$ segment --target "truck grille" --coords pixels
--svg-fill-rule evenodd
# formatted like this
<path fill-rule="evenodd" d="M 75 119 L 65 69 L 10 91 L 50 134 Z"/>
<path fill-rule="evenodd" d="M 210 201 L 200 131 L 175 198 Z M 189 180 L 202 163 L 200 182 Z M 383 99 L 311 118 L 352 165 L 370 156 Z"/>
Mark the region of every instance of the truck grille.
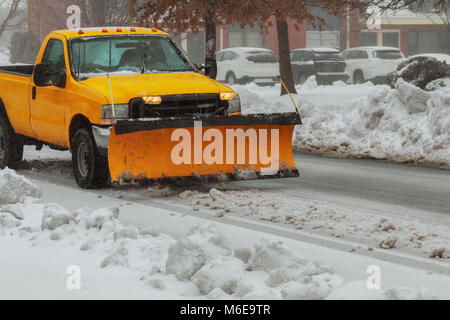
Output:
<path fill-rule="evenodd" d="M 316 62 L 315 64 L 316 68 L 316 72 L 330 73 L 337 72 L 335 73 L 340 73 L 345 72 L 346 67 L 346 63 L 344 62 Z"/>
<path fill-rule="evenodd" d="M 135 98 L 130 101 L 130 119 L 153 118 L 182 117 L 184 116 L 211 115 L 227 115 L 228 103 L 220 101 L 218 94 L 183 94 L 181 95 L 170 95 L 162 96 L 162 103 L 159 105 L 146 105 L 141 98 Z"/>

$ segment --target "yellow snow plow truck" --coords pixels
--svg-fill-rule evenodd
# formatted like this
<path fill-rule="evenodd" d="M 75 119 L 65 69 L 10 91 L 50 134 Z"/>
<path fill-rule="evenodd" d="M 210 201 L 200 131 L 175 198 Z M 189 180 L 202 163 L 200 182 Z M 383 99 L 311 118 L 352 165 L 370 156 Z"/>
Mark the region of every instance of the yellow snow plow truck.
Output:
<path fill-rule="evenodd" d="M 213 176 L 235 179 L 252 179 L 270 177 L 298 177 L 292 153 L 292 136 L 295 125 L 302 124 L 298 113 L 242 115 L 239 95 L 228 87 L 204 75 L 202 69 L 208 74 L 208 67 L 194 65 L 188 57 L 172 40 L 168 34 L 159 30 L 129 27 L 54 31 L 47 36 L 38 55 L 36 65 L 23 65 L 0 67 L 0 167 L 18 168 L 22 160 L 24 145 L 34 145 L 39 149 L 46 145 L 58 150 L 72 151 L 73 171 L 77 184 L 83 188 L 99 187 L 110 181 L 117 182 L 153 179 Z"/>

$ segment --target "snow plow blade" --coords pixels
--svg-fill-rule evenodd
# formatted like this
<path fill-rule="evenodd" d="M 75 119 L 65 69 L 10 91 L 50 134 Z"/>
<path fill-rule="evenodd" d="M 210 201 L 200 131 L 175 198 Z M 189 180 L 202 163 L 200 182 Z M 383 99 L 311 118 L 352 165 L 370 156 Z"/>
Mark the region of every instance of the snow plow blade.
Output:
<path fill-rule="evenodd" d="M 111 133 L 108 151 L 109 166 L 112 182 L 128 182 L 138 180 L 150 180 L 170 178 L 205 177 L 214 177 L 225 180 L 248 180 L 266 178 L 298 177 L 299 173 L 295 165 L 292 148 L 292 139 L 295 126 L 302 123 L 299 113 L 283 113 L 279 114 L 264 114 L 225 116 L 191 117 L 117 121 Z"/>

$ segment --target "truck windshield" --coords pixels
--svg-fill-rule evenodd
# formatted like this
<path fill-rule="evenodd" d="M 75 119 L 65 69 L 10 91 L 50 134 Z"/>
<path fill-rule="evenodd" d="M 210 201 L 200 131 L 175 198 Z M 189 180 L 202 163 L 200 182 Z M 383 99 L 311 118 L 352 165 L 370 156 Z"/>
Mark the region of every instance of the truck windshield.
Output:
<path fill-rule="evenodd" d="M 105 37 L 82 38 L 72 40 L 70 44 L 70 53 L 72 73 L 77 79 L 82 80 L 92 77 L 101 76 L 108 74 L 153 73 L 178 72 L 191 72 L 196 71 L 193 65 L 186 56 L 168 37 L 156 36 L 117 36 Z"/>

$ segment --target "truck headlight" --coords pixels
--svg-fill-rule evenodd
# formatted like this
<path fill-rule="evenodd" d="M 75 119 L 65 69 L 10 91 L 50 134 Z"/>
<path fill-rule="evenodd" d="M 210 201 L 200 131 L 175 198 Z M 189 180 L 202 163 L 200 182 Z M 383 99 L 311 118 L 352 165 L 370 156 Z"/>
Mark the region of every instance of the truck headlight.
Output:
<path fill-rule="evenodd" d="M 115 118 L 118 119 L 128 119 L 129 117 L 129 105 L 127 104 L 115 104 L 114 107 Z M 104 105 L 102 106 L 101 117 L 103 119 L 111 119 L 113 118 L 113 114 L 112 105 Z"/>
<path fill-rule="evenodd" d="M 235 92 L 223 92 L 221 93 L 220 94 L 220 100 L 225 101 L 231 101 L 237 96 L 239 95 Z"/>
<path fill-rule="evenodd" d="M 241 101 L 239 95 L 236 95 L 232 100 L 228 101 L 228 114 L 240 113 L 241 111 Z"/>

